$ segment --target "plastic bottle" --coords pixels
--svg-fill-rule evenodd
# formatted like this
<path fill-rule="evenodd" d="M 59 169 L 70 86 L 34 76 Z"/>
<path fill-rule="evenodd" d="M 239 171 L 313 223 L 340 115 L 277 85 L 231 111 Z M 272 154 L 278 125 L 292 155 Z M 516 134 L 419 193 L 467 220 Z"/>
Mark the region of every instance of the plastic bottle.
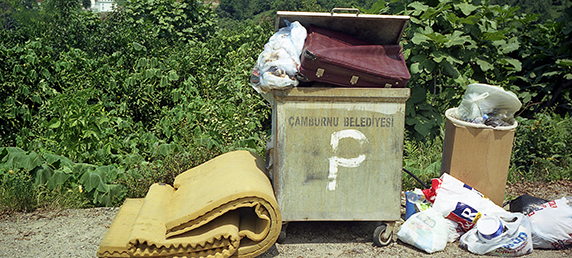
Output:
<path fill-rule="evenodd" d="M 424 195 L 420 189 L 416 189 L 413 191 L 406 192 L 409 194 L 406 194 L 407 200 L 413 203 L 422 203 L 426 202 L 425 196 Z"/>
<path fill-rule="evenodd" d="M 413 191 L 408 191 L 404 194 L 406 194 L 406 214 L 405 219 L 407 220 L 409 217 L 417 212 L 421 211 L 421 206 L 424 205 L 429 205 L 429 203 L 426 199 L 424 194 L 423 193 L 420 189 L 416 189 Z"/>

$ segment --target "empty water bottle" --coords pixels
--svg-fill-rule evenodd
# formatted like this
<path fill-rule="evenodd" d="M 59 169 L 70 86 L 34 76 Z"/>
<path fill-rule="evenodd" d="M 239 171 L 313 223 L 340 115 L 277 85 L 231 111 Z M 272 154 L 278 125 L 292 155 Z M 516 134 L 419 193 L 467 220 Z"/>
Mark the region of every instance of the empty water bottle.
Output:
<path fill-rule="evenodd" d="M 427 209 L 430 205 L 430 203 L 426 200 L 425 196 L 421 190 L 420 189 L 416 189 L 413 191 L 407 191 L 406 194 L 406 211 L 405 218 L 406 220 L 412 215 L 420 211 Z"/>

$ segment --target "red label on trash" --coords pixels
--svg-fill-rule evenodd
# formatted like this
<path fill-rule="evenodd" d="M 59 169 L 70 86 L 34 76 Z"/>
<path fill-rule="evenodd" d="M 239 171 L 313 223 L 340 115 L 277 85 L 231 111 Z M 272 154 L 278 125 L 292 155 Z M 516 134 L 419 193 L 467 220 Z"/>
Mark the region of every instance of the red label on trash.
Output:
<path fill-rule="evenodd" d="M 461 202 L 458 202 L 455 209 L 451 213 L 450 212 L 446 218 L 456 222 L 458 224 L 466 231 L 470 230 L 475 224 L 479 216 L 479 212 L 470 206 Z"/>
<path fill-rule="evenodd" d="M 451 212 L 446 218 L 451 220 L 457 223 L 463 230 L 467 231 L 471 229 L 474 225 L 474 223 L 467 221 L 463 219 L 457 215 Z"/>
<path fill-rule="evenodd" d="M 432 185 L 430 189 L 426 189 L 422 190 L 423 194 L 425 195 L 425 199 L 432 203 L 434 203 L 436 196 L 436 195 L 439 190 L 443 180 L 434 178 L 433 180 L 432 178 Z"/>
<path fill-rule="evenodd" d="M 527 216 L 529 217 L 533 215 L 538 211 L 550 208 L 551 209 L 558 208 L 558 207 L 555 201 L 553 200 L 554 201 L 550 201 L 541 205 L 533 211 L 528 213 Z"/>

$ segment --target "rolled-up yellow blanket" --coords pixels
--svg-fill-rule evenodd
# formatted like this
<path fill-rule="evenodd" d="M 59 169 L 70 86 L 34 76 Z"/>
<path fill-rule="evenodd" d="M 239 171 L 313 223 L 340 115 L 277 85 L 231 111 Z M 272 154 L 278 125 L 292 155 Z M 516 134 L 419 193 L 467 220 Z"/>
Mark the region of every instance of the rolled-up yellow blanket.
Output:
<path fill-rule="evenodd" d="M 219 156 L 177 176 L 173 186 L 159 183 L 152 185 L 144 199 L 127 199 L 118 212 L 98 249 L 97 257 L 255 257 L 270 248 L 278 238 L 281 228 L 281 216 L 271 184 L 264 172 L 264 160 L 256 154 L 246 151 L 234 151 Z"/>

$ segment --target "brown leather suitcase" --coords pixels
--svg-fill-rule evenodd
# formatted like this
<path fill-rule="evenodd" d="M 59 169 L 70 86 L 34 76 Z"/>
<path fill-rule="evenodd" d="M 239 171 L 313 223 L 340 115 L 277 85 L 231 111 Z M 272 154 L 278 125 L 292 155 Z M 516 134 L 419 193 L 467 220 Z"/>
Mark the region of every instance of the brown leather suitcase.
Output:
<path fill-rule="evenodd" d="M 311 25 L 307 28 L 308 34 L 301 57 L 301 64 L 298 79 L 302 81 L 313 81 L 330 83 L 340 86 L 367 87 L 405 87 L 410 77 L 400 45 L 396 44 L 390 45 L 381 45 L 369 43 L 353 37 L 341 32 L 325 29 Z"/>

